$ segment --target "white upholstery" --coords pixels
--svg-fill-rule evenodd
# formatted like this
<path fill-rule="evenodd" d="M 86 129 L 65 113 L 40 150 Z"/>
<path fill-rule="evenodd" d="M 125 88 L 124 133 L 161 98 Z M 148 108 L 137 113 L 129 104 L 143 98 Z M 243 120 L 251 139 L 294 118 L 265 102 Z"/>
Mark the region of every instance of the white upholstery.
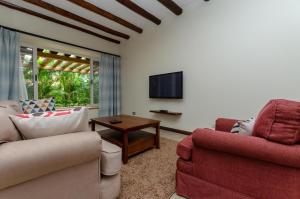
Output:
<path fill-rule="evenodd" d="M 121 180 L 120 173 L 119 174 L 111 176 L 101 176 L 100 189 L 100 199 L 114 199 L 118 198 L 118 197 L 120 193 L 121 184 Z"/>
<path fill-rule="evenodd" d="M 102 139 L 102 143 L 101 162 L 101 172 L 103 175 L 107 175 L 109 176 L 114 175 L 120 172 L 122 164 L 122 152 L 121 148 L 106 141 Z"/>

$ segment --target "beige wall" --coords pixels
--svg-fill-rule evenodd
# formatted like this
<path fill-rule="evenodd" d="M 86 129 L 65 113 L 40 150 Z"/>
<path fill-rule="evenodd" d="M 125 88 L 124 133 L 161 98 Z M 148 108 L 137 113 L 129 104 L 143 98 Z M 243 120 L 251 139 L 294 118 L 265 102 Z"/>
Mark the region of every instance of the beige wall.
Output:
<path fill-rule="evenodd" d="M 183 15 L 169 19 L 169 23 L 164 23 L 154 30 L 146 30 L 143 34 L 127 43 L 121 47 L 122 65 L 122 113 L 130 114 L 134 111 L 141 116 L 151 117 L 163 120 L 162 125 L 187 130 L 192 130 L 198 127 L 211 127 L 217 117 L 245 118 L 256 115 L 262 106 L 271 98 L 281 98 L 300 99 L 299 85 L 300 63 L 300 1 L 296 0 L 213 0 L 208 3 L 201 1 L 184 10 Z M 148 99 L 148 75 L 170 72 L 184 70 L 184 99 L 180 100 Z M 182 117 L 166 116 L 149 113 L 150 109 L 168 109 L 172 111 L 179 111 L 183 113 Z"/>
<path fill-rule="evenodd" d="M 120 45 L 109 42 L 88 34 L 57 24 L 17 11 L 1 6 L 0 7 L 0 25 L 1 25 L 13 28 L 32 33 L 63 41 L 102 51 L 110 53 L 119 54 Z M 63 44 L 54 42 L 48 40 L 40 39 L 35 37 L 24 35 L 22 33 L 21 40 L 25 43 L 27 43 L 43 47 L 48 47 L 59 50 L 64 50 L 82 55 L 90 56 L 99 57 L 99 53 L 94 52 Z"/>

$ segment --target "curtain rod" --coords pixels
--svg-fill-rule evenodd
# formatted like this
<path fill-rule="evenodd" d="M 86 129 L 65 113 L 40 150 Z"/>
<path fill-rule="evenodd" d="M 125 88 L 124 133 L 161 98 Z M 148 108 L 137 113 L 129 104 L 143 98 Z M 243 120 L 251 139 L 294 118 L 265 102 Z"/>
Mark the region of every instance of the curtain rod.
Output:
<path fill-rule="evenodd" d="M 120 55 L 118 55 L 102 51 L 86 47 L 75 44 L 70 43 L 55 39 L 51 38 L 36 34 L 20 30 L 8 27 L 1 25 L 0 26 L 0 27 L 13 31 L 18 32 L 24 34 L 25 34 L 36 37 L 52 41 L 60 43 L 65 44 L 76 47 L 88 50 L 97 52 L 106 54 L 115 56 L 120 57 Z"/>

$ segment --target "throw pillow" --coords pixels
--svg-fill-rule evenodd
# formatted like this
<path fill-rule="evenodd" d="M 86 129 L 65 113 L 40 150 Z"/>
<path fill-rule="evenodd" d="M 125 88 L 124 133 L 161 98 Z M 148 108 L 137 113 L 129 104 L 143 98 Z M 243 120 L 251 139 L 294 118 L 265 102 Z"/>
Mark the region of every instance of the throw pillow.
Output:
<path fill-rule="evenodd" d="M 31 139 L 43 137 L 52 136 L 63 134 L 85 131 L 89 130 L 88 129 L 88 112 L 86 108 L 79 107 L 75 109 L 64 111 L 46 112 L 42 113 L 24 114 L 10 115 L 11 120 L 12 120 L 18 129 L 25 139 Z"/>
<path fill-rule="evenodd" d="M 53 97 L 49 99 L 33 100 L 21 100 L 20 102 L 22 110 L 25 114 L 37 113 L 49 111 L 55 111 L 55 100 Z"/>
<path fill-rule="evenodd" d="M 246 120 L 240 120 L 234 124 L 234 125 L 231 130 L 231 133 L 238 133 L 244 135 L 252 135 L 253 130 L 255 122 L 255 118 L 253 117 L 250 118 Z"/>
<path fill-rule="evenodd" d="M 275 99 L 277 100 L 272 100 L 268 102 L 260 112 L 255 123 L 254 128 L 253 135 L 259 137 L 265 138 L 272 141 L 277 142 L 284 144 L 294 144 L 300 142 L 300 102 L 293 101 L 289 100 L 279 99 Z"/>

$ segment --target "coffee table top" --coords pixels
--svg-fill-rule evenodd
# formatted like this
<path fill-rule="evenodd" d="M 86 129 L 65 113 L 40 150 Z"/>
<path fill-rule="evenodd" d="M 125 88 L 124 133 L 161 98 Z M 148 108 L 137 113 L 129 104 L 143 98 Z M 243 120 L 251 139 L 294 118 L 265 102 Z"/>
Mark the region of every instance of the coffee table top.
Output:
<path fill-rule="evenodd" d="M 161 122 L 158 120 L 156 120 L 139 117 L 127 115 L 117 115 L 119 116 L 101 117 L 92 119 L 92 122 L 110 128 L 122 131 L 132 131 L 148 127 L 157 125 Z M 121 123 L 113 124 L 112 124 L 109 122 L 113 120 L 118 120 L 122 121 Z"/>

